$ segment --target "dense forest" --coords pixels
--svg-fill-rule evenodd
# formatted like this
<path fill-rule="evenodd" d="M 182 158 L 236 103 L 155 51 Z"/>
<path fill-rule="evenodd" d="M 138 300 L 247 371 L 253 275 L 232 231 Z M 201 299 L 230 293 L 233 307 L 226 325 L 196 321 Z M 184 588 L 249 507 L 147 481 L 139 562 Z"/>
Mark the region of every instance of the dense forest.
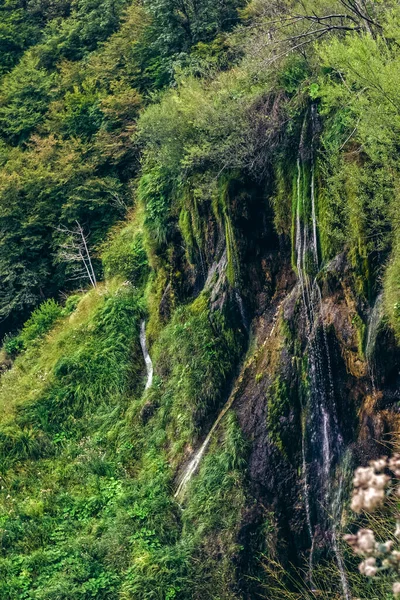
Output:
<path fill-rule="evenodd" d="M 400 472 L 400 299 L 400 2 L 389 0 L 0 0 L 0 600 L 392 600 L 400 597 L 400 522 L 397 516 Z"/>

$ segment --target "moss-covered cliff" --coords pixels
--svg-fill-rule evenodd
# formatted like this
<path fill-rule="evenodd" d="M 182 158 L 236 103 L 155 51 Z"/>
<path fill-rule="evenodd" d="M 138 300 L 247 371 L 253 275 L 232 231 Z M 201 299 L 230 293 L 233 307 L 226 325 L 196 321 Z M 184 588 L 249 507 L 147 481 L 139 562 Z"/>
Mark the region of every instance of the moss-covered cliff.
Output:
<path fill-rule="evenodd" d="M 0 45 L 5 53 L 0 65 L 0 308 L 2 336 L 0 394 L 0 600 L 64 600 L 206 600 L 393 598 L 388 577 L 363 578 L 342 540 L 343 533 L 365 523 L 365 516 L 355 519 L 348 507 L 353 468 L 398 446 L 400 385 L 400 310 L 399 9 L 396 3 L 315 0 L 308 2 L 211 2 L 67 0 L 62 4 L 14 1 L 0 5 Z M 391 517 L 379 516 L 382 530 Z"/>

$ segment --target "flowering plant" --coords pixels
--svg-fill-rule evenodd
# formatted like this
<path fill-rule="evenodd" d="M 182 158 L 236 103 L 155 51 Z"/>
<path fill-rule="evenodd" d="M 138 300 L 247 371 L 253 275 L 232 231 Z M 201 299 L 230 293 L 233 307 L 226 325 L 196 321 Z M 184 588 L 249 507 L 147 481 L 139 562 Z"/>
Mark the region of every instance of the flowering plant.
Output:
<path fill-rule="evenodd" d="M 400 497 L 400 486 L 396 480 L 400 479 L 400 454 L 396 454 L 391 458 L 384 457 L 370 462 L 368 467 L 359 467 L 355 472 L 353 483 L 353 490 L 351 506 L 352 510 L 358 513 L 364 512 L 369 513 L 382 506 L 388 496 L 394 494 Z M 363 558 L 359 566 L 360 573 L 368 577 L 374 577 L 385 571 L 391 571 L 400 576 L 400 551 L 395 549 L 395 540 L 389 540 L 382 543 L 376 540 L 374 532 L 370 529 L 361 529 L 354 535 L 349 534 L 344 536 L 344 540 L 350 545 L 354 553 Z M 394 538 L 400 541 L 400 514 L 396 518 L 396 527 L 394 533 Z M 393 585 L 393 595 L 400 600 L 400 581 L 396 581 Z"/>

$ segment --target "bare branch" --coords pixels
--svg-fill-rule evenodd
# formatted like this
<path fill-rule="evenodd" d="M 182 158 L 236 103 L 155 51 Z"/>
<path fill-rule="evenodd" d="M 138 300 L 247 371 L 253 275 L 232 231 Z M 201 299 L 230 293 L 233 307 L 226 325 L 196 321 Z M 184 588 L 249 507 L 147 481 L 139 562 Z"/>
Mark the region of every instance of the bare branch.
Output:
<path fill-rule="evenodd" d="M 85 233 L 80 223 L 76 221 L 77 226 L 76 229 L 71 230 L 61 225 L 55 229 L 67 237 L 64 242 L 60 244 L 59 256 L 62 262 L 71 263 L 76 265 L 75 274 L 71 279 L 76 280 L 88 278 L 92 287 L 97 288 L 97 282 L 87 242 L 88 237 Z"/>

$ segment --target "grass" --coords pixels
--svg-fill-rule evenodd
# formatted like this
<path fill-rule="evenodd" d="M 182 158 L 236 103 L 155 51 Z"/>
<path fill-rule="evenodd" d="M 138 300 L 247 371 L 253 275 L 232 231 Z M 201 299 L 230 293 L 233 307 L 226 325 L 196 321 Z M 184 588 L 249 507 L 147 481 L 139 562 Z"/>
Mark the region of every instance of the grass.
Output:
<path fill-rule="evenodd" d="M 400 244 L 396 242 L 392 257 L 388 264 L 384 279 L 384 309 L 390 323 L 396 335 L 397 339 L 400 339 Z"/>
<path fill-rule="evenodd" d="M 15 360 L 13 368 L 2 377 L 0 388 L 0 466 L 2 487 L 0 491 L 0 600 L 48 600 L 179 599 L 212 597 L 235 599 L 229 582 L 235 577 L 230 559 L 239 552 L 235 537 L 244 501 L 243 477 L 245 449 L 232 416 L 227 416 L 187 496 L 187 505 L 183 513 L 173 497 L 175 471 L 188 445 L 197 442 L 201 423 L 214 416 L 224 398 L 225 389 L 242 344 L 222 315 L 210 315 L 207 296 L 201 296 L 190 305 L 177 310 L 162 331 L 152 349 L 156 372 L 154 387 L 143 396 L 143 361 L 139 344 L 139 323 L 144 314 L 143 291 L 114 279 L 70 302 L 67 315 L 58 311 L 52 326 L 47 324 Z M 154 403 L 151 420 L 143 419 L 143 408 Z M 225 557 L 221 563 L 216 550 L 222 547 Z M 204 578 L 207 570 L 214 576 Z"/>

